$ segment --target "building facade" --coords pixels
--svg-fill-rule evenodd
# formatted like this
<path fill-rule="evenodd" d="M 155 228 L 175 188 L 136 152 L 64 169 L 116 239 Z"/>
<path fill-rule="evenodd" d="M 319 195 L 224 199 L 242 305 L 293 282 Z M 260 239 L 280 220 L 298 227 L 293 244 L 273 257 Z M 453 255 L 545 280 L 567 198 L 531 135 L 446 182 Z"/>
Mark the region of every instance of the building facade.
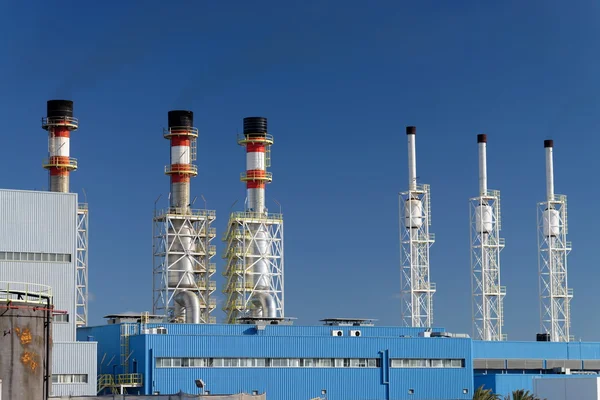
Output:
<path fill-rule="evenodd" d="M 205 383 L 204 391 L 212 394 L 245 393 L 266 393 L 268 400 L 304 400 L 321 397 L 331 400 L 364 399 L 471 399 L 473 390 L 471 340 L 467 338 L 421 337 L 423 329 L 392 327 L 354 326 L 306 326 L 246 324 L 226 325 L 131 323 L 82 328 L 78 330 L 81 339 L 91 336 L 97 343 L 104 360 L 113 359 L 112 363 L 99 363 L 100 374 L 121 374 L 123 367 L 116 362 L 123 351 L 119 343 L 127 343 L 128 371 L 141 374 L 143 383 L 140 388 L 129 393 L 153 394 L 200 393 L 194 381 L 201 380 Z M 127 330 L 131 335 L 124 341 L 121 334 Z"/>
<path fill-rule="evenodd" d="M 77 222 L 78 208 L 77 195 L 73 193 L 64 193 L 12 190 L 0 190 L 0 272 L 0 280 L 4 281 L 32 283 L 51 286 L 55 311 L 53 320 L 52 395 L 91 395 L 96 393 L 96 343 L 76 343 L 77 289 Z"/>

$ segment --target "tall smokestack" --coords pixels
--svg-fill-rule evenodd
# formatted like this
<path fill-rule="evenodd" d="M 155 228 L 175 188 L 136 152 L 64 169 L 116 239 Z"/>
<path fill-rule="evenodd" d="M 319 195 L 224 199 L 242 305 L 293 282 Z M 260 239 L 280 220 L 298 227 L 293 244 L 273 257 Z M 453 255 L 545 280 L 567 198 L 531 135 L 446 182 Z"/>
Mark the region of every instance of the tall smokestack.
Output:
<path fill-rule="evenodd" d="M 168 112 L 168 129 L 163 136 L 171 141 L 171 164 L 165 168 L 165 173 L 171 177 L 171 193 L 170 204 L 172 208 L 176 208 L 183 212 L 189 208 L 190 204 L 190 177 L 197 176 L 197 167 L 191 163 L 195 158 L 195 154 L 192 153 L 193 148 L 191 144 L 198 136 L 198 130 L 193 127 L 193 112 L 185 110 L 174 110 Z"/>
<path fill-rule="evenodd" d="M 240 318 L 284 319 L 283 273 L 284 269 L 283 244 L 283 218 L 281 214 L 268 213 L 265 201 L 265 186 L 272 181 L 272 174 L 265 169 L 270 166 L 270 147 L 273 143 L 273 137 L 267 132 L 267 119 L 263 117 L 248 117 L 243 119 L 243 135 L 238 136 L 238 143 L 246 148 L 246 172 L 242 174 L 241 179 L 246 185 L 246 212 L 231 214 L 225 239 L 228 247 L 224 256 L 227 260 L 226 271 L 227 281 L 224 291 L 228 295 L 224 309 L 227 313 L 227 323 L 238 323 Z"/>
<path fill-rule="evenodd" d="M 53 192 L 69 192 L 69 173 L 77 169 L 77 160 L 70 157 L 70 132 L 78 129 L 78 120 L 73 117 L 73 101 L 67 100 L 49 100 L 47 103 L 47 116 L 42 119 L 42 128 L 48 131 L 48 158 L 44 160 L 43 167 L 49 171 L 49 190 Z"/>
<path fill-rule="evenodd" d="M 546 183 L 547 197 L 547 201 L 551 201 L 554 200 L 554 186 L 553 163 L 553 140 L 544 140 L 545 155 L 546 161 Z"/>
<path fill-rule="evenodd" d="M 244 179 L 246 183 L 247 193 L 247 207 L 249 211 L 261 213 L 266 212 L 265 205 L 265 187 L 266 183 L 271 182 L 271 174 L 266 174 L 266 153 L 267 119 L 263 117 L 248 117 L 243 119 L 243 127 L 244 135 L 249 141 L 245 143 L 246 149 L 246 174 Z"/>
<path fill-rule="evenodd" d="M 408 140 L 408 168 L 409 190 L 416 190 L 417 183 L 416 168 L 416 127 L 412 126 L 406 127 L 406 132 Z"/>
<path fill-rule="evenodd" d="M 486 155 L 487 135 L 485 134 L 478 134 L 477 137 L 478 148 L 479 158 L 479 186 L 480 196 L 486 196 L 487 192 L 487 159 Z"/>

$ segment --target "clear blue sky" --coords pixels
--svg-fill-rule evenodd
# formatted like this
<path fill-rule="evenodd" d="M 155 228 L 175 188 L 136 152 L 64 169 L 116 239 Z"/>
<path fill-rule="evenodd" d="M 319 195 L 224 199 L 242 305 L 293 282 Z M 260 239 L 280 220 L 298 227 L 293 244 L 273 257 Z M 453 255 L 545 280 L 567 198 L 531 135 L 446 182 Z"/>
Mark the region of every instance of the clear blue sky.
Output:
<path fill-rule="evenodd" d="M 600 301 L 597 244 L 598 149 L 600 77 L 600 4 L 596 1 L 540 1 L 365 2 L 348 0 L 288 2 L 111 1 L 105 2 L 1 2 L 0 7 L 0 114 L 3 126 L 0 188 L 45 189 L 48 178 L 40 163 L 47 153 L 47 138 L 39 123 L 49 98 L 73 98 L 81 129 L 72 135 L 71 154 L 79 160 L 80 169 L 72 174 L 72 191 L 85 189 L 90 207 L 90 322 L 100 324 L 105 313 L 151 310 L 151 220 L 154 200 L 170 188 L 162 169 L 169 161 L 169 143 L 161 136 L 169 109 L 193 109 L 200 134 L 198 157 L 199 176 L 192 181 L 192 196 L 204 196 L 218 214 L 216 225 L 221 238 L 233 202 L 246 196 L 238 174 L 245 169 L 244 150 L 234 142 L 244 116 L 265 115 L 275 139 L 272 154 L 273 181 L 266 194 L 283 205 L 286 227 L 286 314 L 307 325 L 325 317 L 350 316 L 378 318 L 381 325 L 400 324 L 397 192 L 407 188 L 406 125 L 417 125 L 418 177 L 432 186 L 432 230 L 438 239 L 431 252 L 431 275 L 439 290 L 434 298 L 435 324 L 457 332 L 471 332 L 468 198 L 477 195 L 477 133 L 488 133 L 489 187 L 502 191 L 503 236 L 507 244 L 502 254 L 502 278 L 508 292 L 505 302 L 505 331 L 511 339 L 532 339 L 539 328 L 536 227 L 536 202 L 545 200 L 543 138 L 555 139 L 556 192 L 569 195 L 570 235 L 574 248 L 569 259 L 570 285 L 576 291 L 572 306 L 572 333 L 585 340 L 600 340 L 600 320 L 594 311 Z M 217 258 L 219 287 L 223 261 Z"/>

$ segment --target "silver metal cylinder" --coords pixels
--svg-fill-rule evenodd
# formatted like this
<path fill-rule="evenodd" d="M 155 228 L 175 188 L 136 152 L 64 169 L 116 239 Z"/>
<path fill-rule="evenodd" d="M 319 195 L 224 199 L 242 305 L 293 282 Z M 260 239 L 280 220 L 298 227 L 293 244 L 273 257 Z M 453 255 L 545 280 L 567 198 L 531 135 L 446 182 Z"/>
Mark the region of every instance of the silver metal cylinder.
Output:
<path fill-rule="evenodd" d="M 190 204 L 190 186 L 189 182 L 172 182 L 171 185 L 171 200 L 170 198 L 171 207 L 179 208 L 183 208 L 187 209 Z"/>
<path fill-rule="evenodd" d="M 186 323 L 198 324 L 201 323 L 201 304 L 200 300 L 196 294 L 188 291 L 181 291 L 176 294 L 174 299 L 176 307 L 175 312 L 176 315 L 182 317 Z"/>
<path fill-rule="evenodd" d="M 69 175 L 50 175 L 49 180 L 50 192 L 56 192 L 69 193 Z"/>

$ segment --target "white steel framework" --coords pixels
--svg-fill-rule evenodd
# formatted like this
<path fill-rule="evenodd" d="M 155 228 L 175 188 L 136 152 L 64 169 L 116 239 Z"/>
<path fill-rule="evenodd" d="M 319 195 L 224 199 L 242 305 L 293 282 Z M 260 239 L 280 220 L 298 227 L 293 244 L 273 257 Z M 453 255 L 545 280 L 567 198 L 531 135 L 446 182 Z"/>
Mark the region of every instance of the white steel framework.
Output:
<path fill-rule="evenodd" d="M 567 199 L 565 195 L 554 195 L 553 160 L 552 156 L 553 144 L 552 140 L 546 140 L 544 144 L 546 155 L 547 200 L 538 204 L 537 220 L 538 224 L 539 274 L 540 311 L 542 332 L 550 335 L 550 341 L 557 342 L 567 342 L 573 340 L 570 334 L 570 302 L 573 296 L 573 291 L 568 287 L 567 270 L 567 257 L 572 247 L 570 242 L 566 240 L 568 231 L 567 214 Z"/>
<path fill-rule="evenodd" d="M 216 235 L 215 228 L 210 227 L 216 216 L 215 211 L 172 207 L 163 211 L 155 211 L 153 229 L 153 314 L 164 315 L 172 322 L 184 322 L 186 315 L 177 315 L 175 298 L 177 294 L 186 291 L 194 293 L 200 301 L 200 323 L 215 323 L 216 319 L 209 314 L 216 308 L 216 300 L 210 296 L 216 289 L 216 283 L 210 279 L 216 270 L 215 264 L 209 262 L 216 253 L 216 247 L 210 243 Z M 193 273 L 182 266 L 192 264 Z"/>
<path fill-rule="evenodd" d="M 88 318 L 88 229 L 89 225 L 88 205 L 85 203 L 80 203 L 78 207 L 77 216 L 77 241 L 76 264 L 76 326 L 87 326 Z"/>
<path fill-rule="evenodd" d="M 401 303 L 402 321 L 405 326 L 418 327 L 431 327 L 433 323 L 433 296 L 436 290 L 435 283 L 430 282 L 429 253 L 436 237 L 428 231 L 431 223 L 430 194 L 429 185 L 415 185 L 415 189 L 400 193 L 401 257 Z"/>
<path fill-rule="evenodd" d="M 227 248 L 223 254 L 227 264 L 223 273 L 227 281 L 223 291 L 226 295 L 226 300 L 223 309 L 227 314 L 226 323 L 237 323 L 237 318 L 252 317 L 284 318 L 284 258 L 283 219 L 282 214 L 270 214 L 255 212 L 233 212 L 230 217 L 227 231 L 223 239 L 226 243 Z"/>
<path fill-rule="evenodd" d="M 498 236 L 501 229 L 500 206 L 500 191 L 489 190 L 485 195 L 470 199 L 470 230 L 472 290 L 472 312 L 474 335 L 476 340 L 497 341 L 506 340 L 506 335 L 502 334 L 503 320 L 503 300 L 507 289 L 501 285 L 500 262 L 500 253 L 505 244 L 504 239 Z"/>

